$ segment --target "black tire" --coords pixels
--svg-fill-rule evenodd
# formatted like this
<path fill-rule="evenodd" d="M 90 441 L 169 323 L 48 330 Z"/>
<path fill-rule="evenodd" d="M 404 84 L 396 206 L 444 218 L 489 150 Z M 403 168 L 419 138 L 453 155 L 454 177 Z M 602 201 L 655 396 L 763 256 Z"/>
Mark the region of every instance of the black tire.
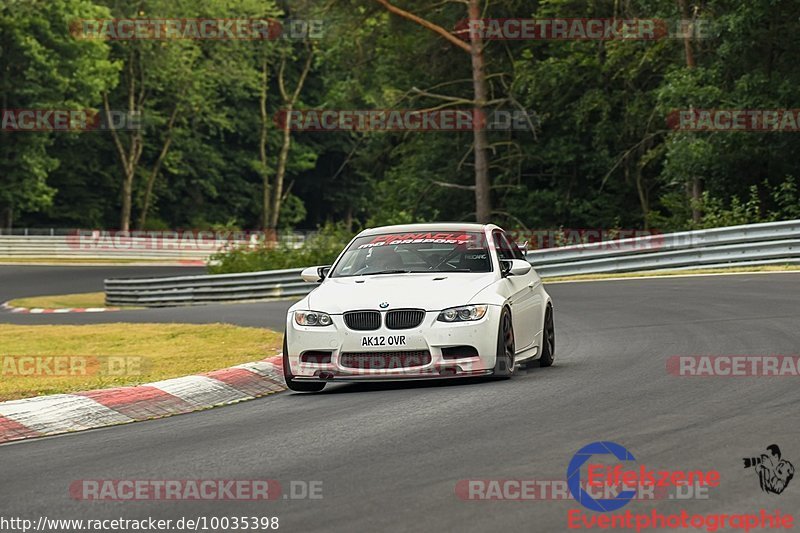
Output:
<path fill-rule="evenodd" d="M 318 392 L 324 389 L 326 383 L 322 382 L 315 382 L 311 381 L 307 382 L 299 381 L 294 380 L 290 369 L 288 358 L 288 351 L 287 347 L 286 334 L 284 334 L 283 347 L 283 373 L 287 388 L 293 391 L 300 392 Z"/>
<path fill-rule="evenodd" d="M 542 338 L 542 349 L 541 356 L 539 359 L 539 367 L 548 367 L 552 365 L 554 361 L 555 351 L 555 333 L 552 306 L 548 305 L 546 310 Z"/>
<path fill-rule="evenodd" d="M 512 321 L 510 312 L 507 308 L 503 308 L 498 329 L 497 352 L 496 361 L 493 373 L 494 377 L 507 379 L 513 376 L 515 368 L 515 341 Z"/>

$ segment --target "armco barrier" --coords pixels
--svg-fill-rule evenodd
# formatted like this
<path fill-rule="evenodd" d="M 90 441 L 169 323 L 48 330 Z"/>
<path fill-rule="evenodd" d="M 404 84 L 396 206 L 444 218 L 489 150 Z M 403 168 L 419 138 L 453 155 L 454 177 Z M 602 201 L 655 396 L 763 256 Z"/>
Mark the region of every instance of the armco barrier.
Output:
<path fill-rule="evenodd" d="M 307 294 L 315 285 L 303 282 L 299 275 L 302 269 L 289 269 L 263 272 L 230 274 L 224 275 L 182 276 L 163 278 L 151 278 L 105 279 L 106 303 L 117 302 L 113 305 L 130 305 L 152 307 L 199 304 L 214 302 L 277 298 Z"/>
<path fill-rule="evenodd" d="M 527 254 L 527 258 L 542 277 L 550 277 L 581 274 L 683 269 L 689 268 L 783 264 L 800 264 L 800 220 L 748 225 L 651 236 L 533 251 Z M 106 305 L 134 305 L 151 307 L 198 304 L 214 302 L 287 297 L 308 294 L 317 284 L 303 282 L 299 277 L 301 269 L 284 270 L 209 276 L 189 276 L 144 279 L 138 278 L 105 280 Z"/>
<path fill-rule="evenodd" d="M 132 243 L 129 249 L 119 247 L 108 249 L 95 248 L 87 249 L 72 241 L 72 237 L 66 236 L 0 236 L 0 258 L 27 259 L 73 259 L 90 260 L 94 259 L 109 260 L 123 259 L 136 260 L 204 260 L 217 250 L 190 249 L 177 247 L 173 249 L 156 249 L 148 243 L 146 239 L 141 239 Z"/>
<path fill-rule="evenodd" d="M 606 273 L 721 266 L 753 264 L 796 263 L 800 260 L 800 220 L 755 224 L 667 234 L 533 251 L 526 256 L 541 276 L 546 277 L 582 274 Z"/>

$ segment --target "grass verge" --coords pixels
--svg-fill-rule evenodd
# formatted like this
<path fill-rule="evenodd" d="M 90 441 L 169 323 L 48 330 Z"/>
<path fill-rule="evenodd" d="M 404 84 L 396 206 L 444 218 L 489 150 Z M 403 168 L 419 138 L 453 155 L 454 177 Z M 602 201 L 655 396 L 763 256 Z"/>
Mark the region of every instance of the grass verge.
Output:
<path fill-rule="evenodd" d="M 269 330 L 220 324 L 191 325 L 187 324 L 117 324 L 62 326 L 23 326 L 0 324 L 0 401 L 51 394 L 139 384 L 219 369 L 272 356 L 279 353 L 282 345 L 282 334 Z"/>
<path fill-rule="evenodd" d="M 656 272 L 652 271 L 646 271 L 622 273 L 585 274 L 581 275 L 549 277 L 543 279 L 543 283 L 548 283 L 564 281 L 581 281 L 628 278 L 658 277 L 700 274 L 767 272 L 783 272 L 800 271 L 800 265 L 772 265 L 768 266 L 739 267 L 722 268 L 679 270 L 668 270 Z"/>
<path fill-rule="evenodd" d="M 59 295 L 54 295 L 20 298 L 9 301 L 9 305 L 13 307 L 54 309 L 57 308 L 94 308 L 105 307 L 105 296 L 104 292 L 95 292 L 91 293 L 82 293 Z"/>

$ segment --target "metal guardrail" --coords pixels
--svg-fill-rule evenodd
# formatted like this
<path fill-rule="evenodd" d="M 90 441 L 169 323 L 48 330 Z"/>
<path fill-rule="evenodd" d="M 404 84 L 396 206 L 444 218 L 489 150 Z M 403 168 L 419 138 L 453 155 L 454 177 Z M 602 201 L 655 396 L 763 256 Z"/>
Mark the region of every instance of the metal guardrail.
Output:
<path fill-rule="evenodd" d="M 103 247 L 90 247 L 82 246 L 67 236 L 0 236 L 0 257 L 4 258 L 27 259 L 82 259 L 87 260 L 96 259 L 107 260 L 118 259 L 141 260 L 205 260 L 217 250 L 181 248 L 177 246 L 173 249 L 158 249 L 146 240 L 141 240 L 131 243 L 130 247 L 125 246 Z"/>
<path fill-rule="evenodd" d="M 4 235 L 7 236 L 60 236 L 73 235 L 82 230 L 75 228 L 26 228 L 4 228 L 0 227 L 0 236 Z"/>
<path fill-rule="evenodd" d="M 275 298 L 304 295 L 311 291 L 315 285 L 302 281 L 299 276 L 302 269 L 288 269 L 262 272 L 230 274 L 222 275 L 184 276 L 161 278 L 149 278 L 105 279 L 106 305 L 130 305 L 152 307 L 199 304 L 228 301 L 236 301 Z"/>
<path fill-rule="evenodd" d="M 527 258 L 541 276 L 546 277 L 584 274 L 691 268 L 701 266 L 729 266 L 733 263 L 760 264 L 765 261 L 800 260 L 800 220 L 736 226 L 641 237 L 534 251 L 528 253 Z"/>
<path fill-rule="evenodd" d="M 775 264 L 800 264 L 800 220 L 782 222 L 746 225 L 651 236 L 533 251 L 526 255 L 542 278 L 580 274 L 667 270 L 703 267 L 721 267 Z M 263 299 L 305 295 L 315 288 L 317 284 L 303 282 L 299 276 L 302 269 L 281 270 L 223 275 L 187 276 L 164 278 L 105 279 L 106 301 L 107 305 L 133 305 L 151 307 L 200 304 L 215 302 Z"/>

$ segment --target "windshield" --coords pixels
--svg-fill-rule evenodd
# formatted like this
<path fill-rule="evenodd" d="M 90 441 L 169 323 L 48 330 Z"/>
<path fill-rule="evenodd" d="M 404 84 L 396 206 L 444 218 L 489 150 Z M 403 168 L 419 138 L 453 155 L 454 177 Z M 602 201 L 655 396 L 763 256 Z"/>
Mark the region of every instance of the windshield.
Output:
<path fill-rule="evenodd" d="M 357 238 L 348 248 L 332 272 L 331 277 L 342 277 L 399 273 L 462 272 L 479 273 L 492 271 L 488 247 L 484 234 L 479 232 L 431 232 L 429 233 L 401 233 L 374 235 Z"/>

